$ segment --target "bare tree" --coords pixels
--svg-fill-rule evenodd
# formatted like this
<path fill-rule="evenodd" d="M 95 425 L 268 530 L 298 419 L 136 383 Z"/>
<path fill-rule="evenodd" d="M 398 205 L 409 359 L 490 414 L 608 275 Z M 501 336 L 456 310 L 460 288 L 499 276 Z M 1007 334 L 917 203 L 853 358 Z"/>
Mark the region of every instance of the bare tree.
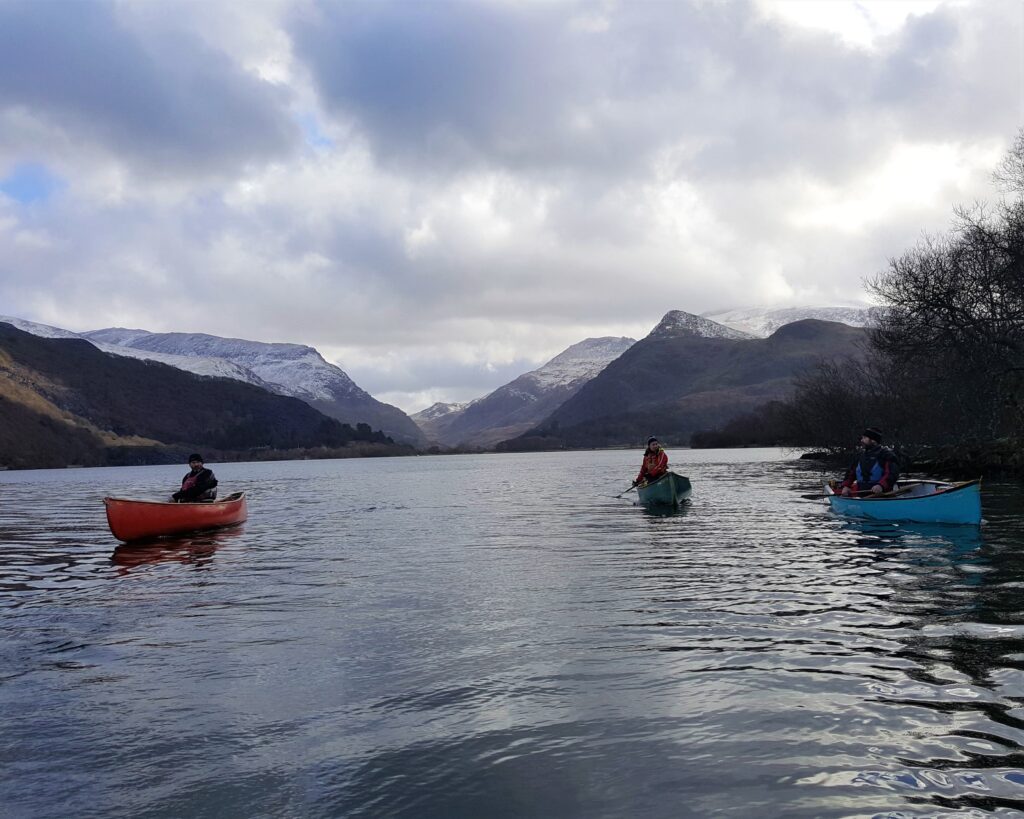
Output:
<path fill-rule="evenodd" d="M 993 178 L 998 188 L 1007 194 L 1024 194 L 1024 128 L 1018 133 L 1010 150 L 997 167 L 993 173 Z"/>

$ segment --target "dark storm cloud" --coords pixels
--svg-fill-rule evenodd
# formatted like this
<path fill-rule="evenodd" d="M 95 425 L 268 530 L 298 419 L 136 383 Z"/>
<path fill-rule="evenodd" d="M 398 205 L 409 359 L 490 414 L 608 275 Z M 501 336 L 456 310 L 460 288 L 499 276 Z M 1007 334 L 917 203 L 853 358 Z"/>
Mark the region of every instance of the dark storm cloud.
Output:
<path fill-rule="evenodd" d="M 323 5 L 318 16 L 299 18 L 293 29 L 298 57 L 308 61 L 322 98 L 337 115 L 356 119 L 383 160 L 398 159 L 427 167 L 473 164 L 552 172 L 629 173 L 662 147 L 682 141 L 711 145 L 693 156 L 693 164 L 728 172 L 741 162 L 791 162 L 805 156 L 806 147 L 795 140 L 809 123 L 820 124 L 824 117 L 841 118 L 862 100 L 868 59 L 822 37 L 786 38 L 782 29 L 758 18 L 750 4 L 637 3 L 610 7 L 602 26 L 587 29 L 587 15 L 599 8 L 591 4 L 485 4 L 450 2 L 443 5 L 392 3 Z"/>
<path fill-rule="evenodd" d="M 180 33 L 135 31 L 118 18 L 117 7 L 110 3 L 48 0 L 41 2 L 0 2 L 0 110 L 25 110 L 49 127 L 59 129 L 71 143 L 91 142 L 125 160 L 170 173 L 188 171 L 227 173 L 249 160 L 287 153 L 300 134 L 283 107 L 284 93 L 244 72 L 227 57 Z"/>
<path fill-rule="evenodd" d="M 381 3 L 322 4 L 316 13 L 295 17 L 292 29 L 298 59 L 306 61 L 327 109 L 362 128 L 378 158 L 429 174 L 475 166 L 541 174 L 570 185 L 581 176 L 626 177 L 643 171 L 660 149 L 691 145 L 678 173 L 702 179 L 781 173 L 793 169 L 837 178 L 876 161 L 886 142 L 919 129 L 919 116 L 941 121 L 943 139 L 975 137 L 979 116 L 989 129 L 994 124 L 988 90 L 976 88 L 987 61 L 1000 72 L 1020 73 L 1019 58 L 1014 62 L 1015 3 L 992 3 L 983 18 L 944 8 L 912 18 L 899 34 L 879 41 L 876 51 L 853 47 L 834 35 L 796 31 L 762 16 L 748 3 L 515 4 L 450 2 L 442 4 Z M 603 12 L 602 25 L 588 28 L 585 23 Z"/>
<path fill-rule="evenodd" d="M 459 163 L 490 159 L 497 150 L 511 163 L 535 156 L 541 142 L 549 141 L 558 124 L 553 122 L 569 97 L 581 68 L 551 60 L 551 52 L 569 53 L 552 19 L 560 14 L 557 7 L 538 4 L 510 5 L 451 2 L 444 5 L 383 2 L 322 4 L 313 15 L 296 16 L 293 31 L 297 54 L 308 61 L 324 100 L 335 111 L 358 118 L 380 153 L 407 157 L 423 154 Z"/>

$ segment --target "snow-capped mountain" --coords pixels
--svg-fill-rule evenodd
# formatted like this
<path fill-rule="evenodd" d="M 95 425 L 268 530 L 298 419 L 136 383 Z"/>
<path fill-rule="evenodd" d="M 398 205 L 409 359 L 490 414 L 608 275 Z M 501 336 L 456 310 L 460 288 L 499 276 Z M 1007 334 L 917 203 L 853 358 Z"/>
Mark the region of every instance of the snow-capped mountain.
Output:
<path fill-rule="evenodd" d="M 740 414 L 753 411 L 770 401 L 784 400 L 791 395 L 795 379 L 822 360 L 858 356 L 866 331 L 835 322 L 807 319 L 784 325 L 768 338 L 723 334 L 714 326 L 694 322 L 686 315 L 672 312 L 647 336 L 618 357 L 524 436 L 503 446 L 510 449 L 589 447 L 642 443 L 652 433 L 666 444 L 687 443 L 694 431 L 716 428 Z"/>
<path fill-rule="evenodd" d="M 11 324 L 18 329 L 40 337 L 49 338 L 83 338 L 78 334 L 67 330 L 14 317 L 4 316 L 0 316 L 0 322 Z"/>
<path fill-rule="evenodd" d="M 171 355 L 197 359 L 211 358 L 229 362 L 252 373 L 278 393 L 297 397 L 330 416 L 349 424 L 366 423 L 399 441 L 422 444 L 425 438 L 414 422 L 398 408 L 379 402 L 355 384 L 341 368 L 328 362 L 311 346 L 287 343 L 271 343 L 220 337 L 199 333 L 151 333 L 142 329 L 108 328 L 81 334 L 89 340 L 156 355 Z"/>
<path fill-rule="evenodd" d="M 250 371 L 267 383 L 275 386 L 276 391 L 306 400 L 329 400 L 352 395 L 369 397 L 341 369 L 329 363 L 313 348 L 296 344 L 260 342 L 201 334 L 177 333 L 157 333 L 119 328 L 110 328 L 81 334 L 88 339 L 142 352 L 196 358 L 215 358 L 233 363 Z"/>
<path fill-rule="evenodd" d="M 757 337 L 766 337 L 785 324 L 808 318 L 841 323 L 856 327 L 864 327 L 872 323 L 872 314 L 875 308 L 863 306 L 806 306 L 804 307 L 772 308 L 743 308 L 703 313 L 703 317 L 739 330 Z"/>
<path fill-rule="evenodd" d="M 141 350 L 125 346 L 118 342 L 99 341 L 81 334 L 47 325 L 12 317 L 0 316 L 0 321 L 9 323 L 19 329 L 40 337 L 51 338 L 79 339 L 90 343 L 105 352 L 125 357 L 158 361 L 192 373 L 205 376 L 230 378 L 252 384 L 277 392 L 281 391 L 248 369 L 225 359 L 205 356 L 187 356 Z"/>
<path fill-rule="evenodd" d="M 618 337 L 590 338 L 573 345 L 539 368 L 529 372 L 458 410 L 437 414 L 431 419 L 417 419 L 425 433 L 434 440 L 450 446 L 461 444 L 486 447 L 520 434 L 541 421 L 635 343 L 634 339 Z M 428 413 L 433 407 L 420 414 Z"/>
<path fill-rule="evenodd" d="M 433 421 L 463 410 L 470 404 L 466 403 L 454 403 L 436 402 L 425 409 L 411 415 L 410 417 L 419 425 Z"/>
<path fill-rule="evenodd" d="M 0 320 L 34 335 L 51 338 L 75 338 L 88 342 L 105 352 L 120 356 L 157 361 L 203 376 L 224 377 L 252 384 L 276 393 L 299 398 L 325 414 L 352 425 L 365 423 L 401 442 L 423 444 L 426 438 L 414 422 L 398 408 L 378 401 L 356 385 L 342 369 L 326 361 L 314 348 L 296 344 L 277 344 L 218 337 L 205 334 L 157 333 L 136 329 L 112 328 L 78 333 L 17 318 L 0 316 Z"/>
<path fill-rule="evenodd" d="M 593 378 L 613 360 L 635 343 L 634 339 L 623 337 L 603 337 L 588 339 L 571 346 L 538 369 L 524 374 L 521 378 L 533 382 L 540 389 L 548 390 L 563 386 L 571 386 Z"/>
<path fill-rule="evenodd" d="M 749 333 L 739 330 L 714 320 L 679 310 L 672 310 L 667 313 L 650 333 L 648 337 L 672 337 L 682 335 L 692 335 L 707 338 L 746 339 L 754 337 Z"/>

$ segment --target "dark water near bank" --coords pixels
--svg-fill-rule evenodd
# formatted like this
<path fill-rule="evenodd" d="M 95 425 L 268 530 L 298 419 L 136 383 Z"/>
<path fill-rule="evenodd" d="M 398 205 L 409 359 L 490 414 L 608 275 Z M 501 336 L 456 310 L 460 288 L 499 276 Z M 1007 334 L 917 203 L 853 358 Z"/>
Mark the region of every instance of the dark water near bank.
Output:
<path fill-rule="evenodd" d="M 640 453 L 606 452 L 214 465 L 223 489 L 250 492 L 250 521 L 241 529 L 140 548 L 114 550 L 100 500 L 104 493 L 155 497 L 181 480 L 182 466 L 0 473 L 0 817 L 141 817 L 671 817 L 1024 816 L 1024 506 L 1020 484 L 985 484 L 985 527 L 896 526 L 842 521 L 799 494 L 815 490 L 820 473 L 773 450 L 670 452 L 674 466 L 694 480 L 694 500 L 677 515 L 655 515 L 611 497 L 630 484 Z"/>

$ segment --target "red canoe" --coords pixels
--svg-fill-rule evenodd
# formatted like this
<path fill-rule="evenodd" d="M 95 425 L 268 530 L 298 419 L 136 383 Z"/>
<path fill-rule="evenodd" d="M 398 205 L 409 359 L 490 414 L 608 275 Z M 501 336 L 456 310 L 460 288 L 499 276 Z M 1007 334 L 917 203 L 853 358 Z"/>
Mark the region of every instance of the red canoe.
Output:
<path fill-rule="evenodd" d="M 226 527 L 242 523 L 247 519 L 247 506 L 244 492 L 238 492 L 215 502 L 183 503 L 161 502 L 104 497 L 108 523 L 112 533 L 117 539 L 127 542 L 190 532 Z"/>

